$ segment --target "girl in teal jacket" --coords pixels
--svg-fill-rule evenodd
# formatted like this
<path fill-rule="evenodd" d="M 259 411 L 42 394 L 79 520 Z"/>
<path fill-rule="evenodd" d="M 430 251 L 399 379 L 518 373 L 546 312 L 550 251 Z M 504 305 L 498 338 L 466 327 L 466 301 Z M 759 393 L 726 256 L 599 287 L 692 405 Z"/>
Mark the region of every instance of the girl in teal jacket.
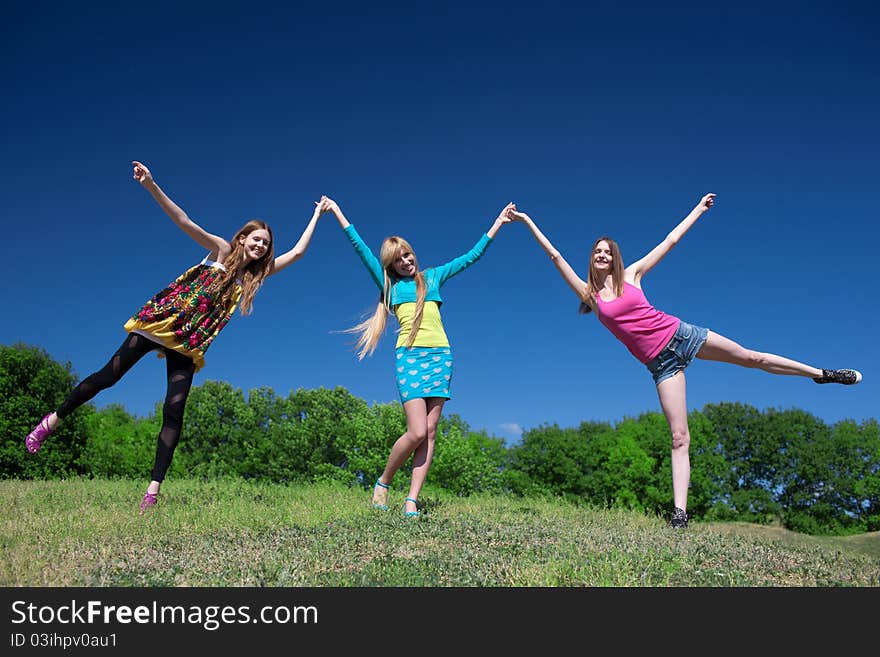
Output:
<path fill-rule="evenodd" d="M 489 246 L 502 224 L 510 222 L 507 213 L 512 204 L 505 207 L 488 230 L 468 252 L 440 266 L 419 271 L 417 259 L 410 244 L 398 235 L 383 240 L 378 260 L 335 202 L 322 196 L 321 208 L 333 212 L 380 291 L 380 298 L 374 315 L 350 330 L 358 335 L 359 360 L 373 353 L 385 328 L 388 315 L 392 311 L 400 324 L 395 355 L 395 375 L 400 399 L 406 415 L 407 429 L 394 444 L 384 470 L 373 487 L 372 503 L 375 508 L 387 510 L 387 492 L 394 475 L 412 453 L 413 457 L 412 479 L 403 512 L 407 517 L 419 516 L 417 497 L 425 481 L 433 456 L 436 430 L 444 404 L 450 397 L 453 363 L 453 355 L 440 315 L 441 298 L 440 289 L 445 282 L 477 261 Z"/>

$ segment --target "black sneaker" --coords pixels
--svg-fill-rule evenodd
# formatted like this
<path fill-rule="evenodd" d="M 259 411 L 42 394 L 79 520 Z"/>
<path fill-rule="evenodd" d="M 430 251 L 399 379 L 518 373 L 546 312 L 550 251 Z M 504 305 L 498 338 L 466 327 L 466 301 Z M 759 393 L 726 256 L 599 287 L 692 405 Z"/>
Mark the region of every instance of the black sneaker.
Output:
<path fill-rule="evenodd" d="M 815 382 L 820 384 L 831 383 L 837 383 L 847 385 L 853 385 L 859 383 L 862 378 L 861 373 L 855 370 L 849 369 L 838 369 L 834 370 L 822 369 L 823 376 L 818 378 L 812 378 Z"/>
<path fill-rule="evenodd" d="M 679 528 L 688 528 L 688 517 L 686 511 L 675 506 L 674 512 L 672 516 L 670 525 L 672 529 Z"/>

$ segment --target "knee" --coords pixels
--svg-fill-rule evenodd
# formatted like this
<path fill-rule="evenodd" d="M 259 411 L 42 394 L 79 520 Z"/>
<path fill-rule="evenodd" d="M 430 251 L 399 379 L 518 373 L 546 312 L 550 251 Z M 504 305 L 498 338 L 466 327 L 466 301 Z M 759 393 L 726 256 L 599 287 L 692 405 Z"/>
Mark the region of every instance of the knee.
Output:
<path fill-rule="evenodd" d="M 672 450 L 681 449 L 688 449 L 690 442 L 689 430 L 686 428 L 672 428 Z"/>
<path fill-rule="evenodd" d="M 745 350 L 745 359 L 746 363 L 749 367 L 763 369 L 770 363 L 768 354 L 750 350 Z"/>
<path fill-rule="evenodd" d="M 120 377 L 115 377 L 112 371 L 109 372 L 105 369 L 93 373 L 84 379 L 79 385 L 79 388 L 94 391 L 101 391 L 106 389 L 117 383 Z"/>
<path fill-rule="evenodd" d="M 163 425 L 168 426 L 181 427 L 183 422 L 184 408 L 182 405 L 166 402 L 163 406 Z"/>
<path fill-rule="evenodd" d="M 416 446 L 422 443 L 429 435 L 427 426 L 420 426 L 416 427 L 411 427 L 408 431 L 412 444 Z"/>

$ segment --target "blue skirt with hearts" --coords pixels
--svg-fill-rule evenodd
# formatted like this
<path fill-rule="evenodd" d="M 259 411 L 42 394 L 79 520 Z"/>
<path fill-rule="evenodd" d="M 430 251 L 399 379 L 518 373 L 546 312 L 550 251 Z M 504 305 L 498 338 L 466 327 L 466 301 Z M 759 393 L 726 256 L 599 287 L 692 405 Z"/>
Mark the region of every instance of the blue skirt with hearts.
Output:
<path fill-rule="evenodd" d="M 450 347 L 424 347 L 414 346 L 410 348 L 402 347 L 396 348 L 395 371 L 398 391 L 401 403 L 417 398 L 451 398 L 450 392 L 453 369 L 453 359 Z"/>

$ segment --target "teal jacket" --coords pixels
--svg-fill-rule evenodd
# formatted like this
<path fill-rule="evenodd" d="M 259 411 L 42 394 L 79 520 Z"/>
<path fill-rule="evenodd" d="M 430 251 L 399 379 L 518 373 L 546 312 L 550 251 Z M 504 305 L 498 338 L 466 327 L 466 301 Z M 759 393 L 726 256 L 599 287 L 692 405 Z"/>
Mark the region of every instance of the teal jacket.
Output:
<path fill-rule="evenodd" d="M 461 272 L 480 259 L 492 241 L 490 237 L 484 233 L 475 245 L 466 253 L 457 257 L 443 265 L 423 270 L 426 287 L 426 301 L 434 301 L 441 305 L 440 287 L 453 276 Z M 384 281 L 383 269 L 380 262 L 358 234 L 352 223 L 344 231 L 368 270 L 377 286 L 382 290 Z M 403 303 L 416 302 L 416 285 L 413 277 L 400 278 L 392 277 L 390 305 L 393 307 Z"/>

